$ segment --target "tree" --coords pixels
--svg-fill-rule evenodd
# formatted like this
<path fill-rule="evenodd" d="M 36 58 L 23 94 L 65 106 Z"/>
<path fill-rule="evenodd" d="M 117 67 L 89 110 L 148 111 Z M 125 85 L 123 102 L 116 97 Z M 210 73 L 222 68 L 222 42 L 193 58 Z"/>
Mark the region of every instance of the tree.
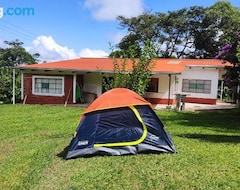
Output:
<path fill-rule="evenodd" d="M 138 43 L 138 36 L 135 34 L 125 36 L 118 45 L 118 46 L 120 49 L 113 51 L 110 53 L 109 57 L 126 57 L 130 58 L 131 57 L 130 52 L 132 52 L 127 50 L 131 49 L 134 49 L 137 56 L 140 56 L 141 54 L 141 48 L 139 44 Z"/>
<path fill-rule="evenodd" d="M 199 6 L 195 6 L 165 13 L 157 13 L 153 14 L 148 12 L 136 17 L 126 18 L 120 15 L 118 18 L 120 25 L 123 29 L 127 29 L 128 33 L 117 46 L 120 50 L 114 55 L 117 56 L 122 57 L 127 49 L 132 45 L 136 46 L 136 55 L 141 52 L 142 46 L 148 39 L 153 44 L 159 45 L 155 52 L 158 57 L 167 58 L 171 57 L 184 58 L 214 58 L 219 51 L 219 54 L 216 58 L 224 59 L 229 61 L 234 64 L 234 67 L 227 68 L 227 73 L 225 76 L 225 84 L 230 88 L 234 95 L 235 99 L 239 99 L 240 67 L 239 61 L 240 57 L 239 33 L 240 31 L 239 25 L 240 21 L 240 12 L 239 8 L 232 6 L 230 2 L 220 1 L 207 8 Z"/>
<path fill-rule="evenodd" d="M 233 36 L 233 32 L 239 24 L 239 9 L 233 6 L 228 2 L 218 2 L 210 7 L 205 8 L 200 6 L 194 6 L 174 11 L 170 11 L 167 13 L 156 13 L 154 14 L 147 12 L 136 17 L 127 18 L 122 16 L 118 16 L 119 24 L 123 29 L 127 29 L 128 33 L 117 46 L 121 50 L 118 50 L 118 56 L 122 55 L 121 51 L 125 51 L 130 46 L 134 44 L 138 46 L 138 53 L 144 43 L 149 39 L 153 44 L 157 44 L 159 48 L 155 50 L 158 57 L 167 58 L 171 57 L 184 58 L 213 58 L 219 50 L 224 44 L 226 39 Z"/>
<path fill-rule="evenodd" d="M 224 64 L 224 60 L 233 61 L 234 59 L 233 66 L 234 67 L 225 67 L 226 71 L 227 71 L 225 75 L 224 76 L 224 85 L 230 89 L 231 96 L 232 96 L 235 103 L 240 102 L 240 59 L 240 36 L 238 35 L 237 35 L 239 38 L 239 43 L 236 47 L 232 46 L 233 45 L 229 43 L 224 46 L 219 53 L 215 58 L 218 59 L 222 59 Z"/>
<path fill-rule="evenodd" d="M 14 40 L 16 41 L 7 41 L 3 42 L 7 45 L 7 48 L 1 48 L 0 46 L 0 101 L 3 102 L 7 103 L 11 102 L 12 95 L 13 91 L 12 83 L 13 71 L 13 67 L 20 65 L 27 64 L 32 64 L 37 63 L 37 59 L 39 56 L 39 54 L 34 54 L 32 55 L 29 53 L 22 47 L 23 43 L 18 40 Z M 20 72 L 16 70 L 16 90 L 15 88 L 16 94 L 16 100 L 20 102 Z"/>
<path fill-rule="evenodd" d="M 237 32 L 239 31 L 240 15 L 240 10 L 236 7 L 231 6 L 230 2 L 217 2 L 217 3 L 210 7 L 206 13 L 209 20 L 211 20 L 212 24 L 211 26 L 213 31 L 214 29 L 217 34 L 217 39 L 216 37 L 215 41 L 218 42 L 217 50 L 216 52 L 220 51 L 224 47 L 228 47 L 225 45 L 230 44 L 231 46 L 227 54 L 225 54 L 225 58 L 229 61 L 235 64 L 239 62 L 236 56 L 237 52 L 237 47 L 239 39 Z"/>
<path fill-rule="evenodd" d="M 217 47 L 220 49 L 218 55 L 214 58 L 218 59 L 227 60 L 233 63 L 233 67 L 226 67 L 226 73 L 224 76 L 225 87 L 226 86 L 229 88 L 232 96 L 233 96 L 234 102 L 240 101 L 240 94 L 239 90 L 240 84 L 240 54 L 239 56 L 240 50 L 240 32 L 239 34 L 240 29 L 239 25 L 240 21 L 240 11 L 237 7 L 232 7 L 229 2 L 218 2 L 210 8 L 208 13 L 210 18 L 212 19 L 215 24 L 215 27 L 219 34 L 219 38 L 218 40 L 222 42 L 220 47 Z M 222 28 L 220 30 L 218 28 Z"/>
<path fill-rule="evenodd" d="M 141 50 L 140 54 L 135 50 L 138 49 L 138 46 L 128 46 L 130 47 L 126 51 L 122 52 L 124 57 L 121 58 L 123 59 L 118 59 L 114 57 L 113 58 L 113 68 L 114 72 L 112 78 L 105 74 L 104 77 L 103 85 L 106 91 L 107 90 L 119 87 L 131 89 L 137 93 L 142 96 L 144 95 L 149 84 L 151 77 L 152 70 L 154 66 L 154 58 L 156 58 L 156 46 L 152 45 L 151 41 L 147 41 L 143 46 Z M 131 62 L 131 65 L 129 65 L 129 62 Z M 123 53 L 126 52 L 125 54 Z"/>
<path fill-rule="evenodd" d="M 168 58 L 171 57 L 175 57 L 179 58 L 188 56 L 190 51 L 191 53 L 194 49 L 194 33 L 193 29 L 198 29 L 202 19 L 204 11 L 203 7 L 193 7 L 189 9 L 185 8 L 175 11 L 170 11 L 166 14 L 162 13 L 150 14 L 152 13 L 145 13 L 137 17 L 127 18 L 120 16 L 118 18 L 121 28 L 128 28 L 128 33 L 117 46 L 123 50 L 128 46 L 132 44 L 138 44 L 139 48 L 146 40 L 150 40 L 154 44 L 158 44 L 159 49 L 156 49 L 156 54 L 160 57 Z"/>

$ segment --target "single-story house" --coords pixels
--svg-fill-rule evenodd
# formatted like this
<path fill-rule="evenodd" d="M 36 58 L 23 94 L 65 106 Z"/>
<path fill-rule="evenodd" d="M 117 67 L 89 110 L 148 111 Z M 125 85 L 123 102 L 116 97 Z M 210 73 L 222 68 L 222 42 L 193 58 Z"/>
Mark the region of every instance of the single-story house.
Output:
<path fill-rule="evenodd" d="M 110 77 L 113 72 L 113 58 L 79 58 L 77 59 L 67 60 L 20 66 L 16 67 L 16 68 L 21 70 L 21 96 L 23 103 L 30 104 L 73 104 L 85 101 L 86 102 L 90 102 L 96 97 L 100 95 L 104 92 L 103 81 L 104 75 L 101 73 L 108 73 Z M 153 104 L 166 104 L 170 105 L 175 103 L 176 94 L 182 94 L 186 95 L 186 102 L 210 104 L 216 104 L 218 92 L 219 81 L 222 81 L 222 76 L 225 72 L 224 67 L 232 65 L 228 62 L 223 62 L 222 60 L 212 59 L 166 59 L 160 58 L 155 60 L 154 61 L 154 67 L 152 70 L 152 75 L 150 87 L 144 97 Z M 126 65 L 131 65 L 131 61 L 129 59 Z M 82 97 L 82 92 L 84 92 L 84 97 Z M 117 60 L 120 62 L 123 60 L 119 59 Z"/>

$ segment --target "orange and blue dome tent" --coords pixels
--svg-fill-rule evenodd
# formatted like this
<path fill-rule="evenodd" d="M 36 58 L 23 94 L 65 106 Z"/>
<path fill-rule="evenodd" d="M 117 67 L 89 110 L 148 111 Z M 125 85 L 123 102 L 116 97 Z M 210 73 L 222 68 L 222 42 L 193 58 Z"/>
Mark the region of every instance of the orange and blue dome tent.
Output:
<path fill-rule="evenodd" d="M 136 93 L 128 89 L 122 88 L 116 88 L 108 91 L 103 94 L 96 99 L 85 109 L 80 118 L 79 124 L 73 138 L 70 143 L 66 156 L 66 159 L 81 157 L 86 157 L 98 155 L 126 155 L 144 153 L 176 153 L 176 149 L 170 136 L 164 129 L 164 126 L 152 108 L 150 103 Z"/>

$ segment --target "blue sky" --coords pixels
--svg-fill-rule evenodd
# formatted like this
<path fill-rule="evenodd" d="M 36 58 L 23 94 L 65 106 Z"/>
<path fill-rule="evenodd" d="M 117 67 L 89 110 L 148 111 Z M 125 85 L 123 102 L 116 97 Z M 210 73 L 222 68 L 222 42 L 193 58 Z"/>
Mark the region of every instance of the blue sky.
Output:
<path fill-rule="evenodd" d="M 4 47 L 3 41 L 7 40 L 9 41 L 17 39 L 24 42 L 24 46 L 29 52 L 33 53 L 37 52 L 41 54 L 41 59 L 45 61 L 68 59 L 80 57 L 103 57 L 108 55 L 110 51 L 109 42 L 113 45 L 117 44 L 122 37 L 126 34 L 126 31 L 120 29 L 116 16 L 121 15 L 128 17 L 133 16 L 137 16 L 145 11 L 158 12 L 164 12 L 176 10 L 186 7 L 195 6 L 194 5 L 208 7 L 217 2 L 216 0 L 155 0 L 60 0 L 56 1 L 46 0 L 0 0 L 0 46 Z M 231 0 L 232 6 L 240 7 L 240 0 Z M 22 14 L 25 10 L 25 15 Z"/>

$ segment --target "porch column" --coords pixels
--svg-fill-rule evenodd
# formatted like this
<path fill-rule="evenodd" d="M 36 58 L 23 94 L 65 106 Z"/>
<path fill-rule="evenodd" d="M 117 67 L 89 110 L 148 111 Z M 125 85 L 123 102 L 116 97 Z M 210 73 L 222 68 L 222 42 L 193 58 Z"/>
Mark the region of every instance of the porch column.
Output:
<path fill-rule="evenodd" d="M 170 104 L 170 95 L 171 91 L 170 93 L 171 89 L 171 74 L 168 74 L 169 78 L 169 82 L 168 95 L 168 107 Z"/>
<path fill-rule="evenodd" d="M 21 72 L 21 100 L 25 99 L 24 98 L 24 81 L 23 72 Z"/>
<path fill-rule="evenodd" d="M 225 81 L 221 80 L 221 84 L 220 97 L 221 102 L 223 99 L 223 92 L 224 82 Z"/>
<path fill-rule="evenodd" d="M 73 77 L 73 103 L 76 103 L 76 79 L 77 77 L 76 76 L 78 75 L 74 74 Z"/>
<path fill-rule="evenodd" d="M 13 82 L 13 88 L 12 86 L 13 90 L 13 99 L 12 100 L 14 105 L 15 103 L 15 68 L 13 68 L 13 80 L 12 78 Z"/>

